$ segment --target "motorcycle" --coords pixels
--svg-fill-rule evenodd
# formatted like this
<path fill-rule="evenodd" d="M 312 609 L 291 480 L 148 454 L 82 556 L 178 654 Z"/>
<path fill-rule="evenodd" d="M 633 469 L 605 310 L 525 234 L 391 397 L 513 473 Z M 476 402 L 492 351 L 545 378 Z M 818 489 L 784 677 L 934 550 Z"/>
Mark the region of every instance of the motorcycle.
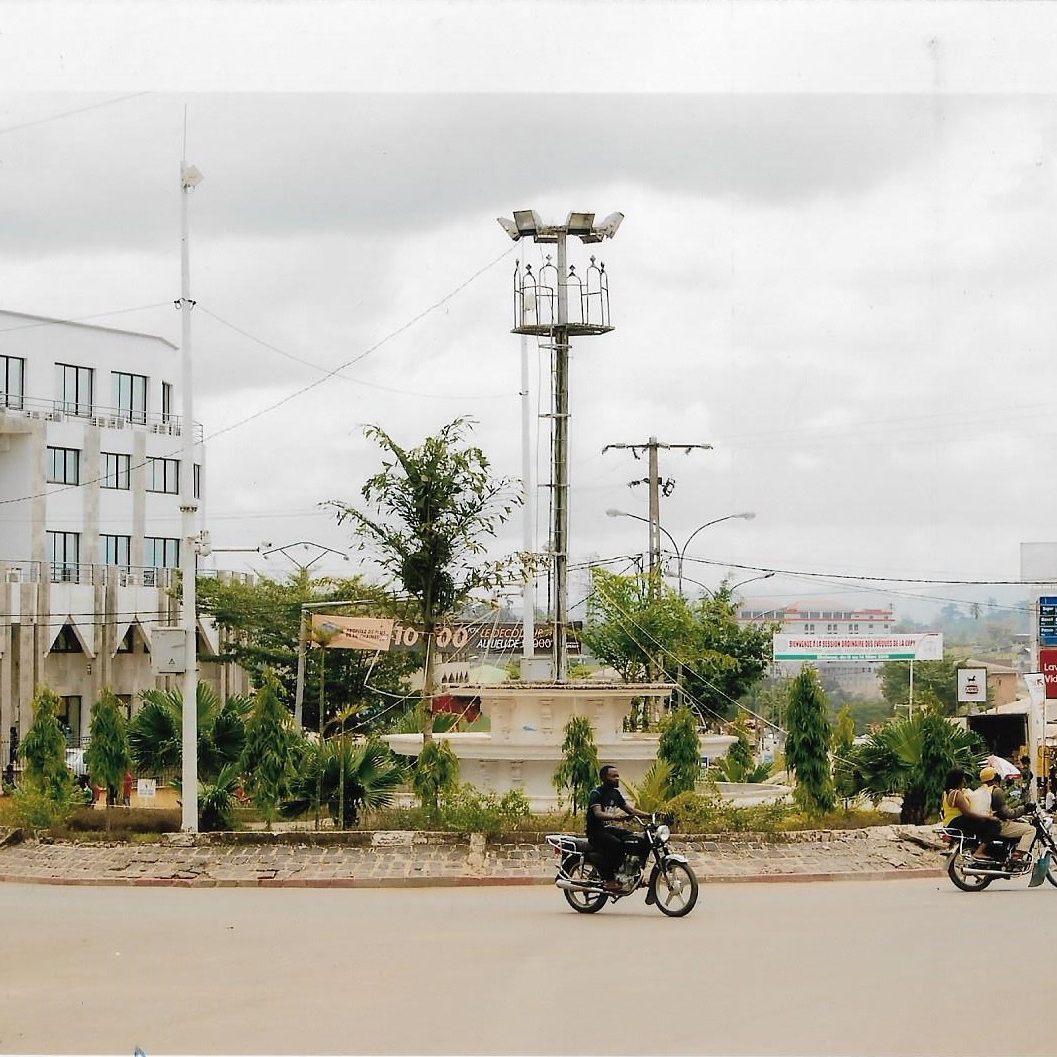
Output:
<path fill-rule="evenodd" d="M 990 842 L 985 850 L 988 857 L 975 855 L 979 841 L 963 834 L 954 828 L 940 826 L 936 828 L 942 840 L 949 845 L 947 873 L 953 884 L 962 891 L 981 891 L 998 879 L 1006 880 L 1030 874 L 1029 888 L 1040 885 L 1044 879 L 1057 888 L 1057 844 L 1052 833 L 1053 817 L 1037 804 L 1032 813 L 1022 816 L 1021 820 L 1034 826 L 1035 832 L 1029 851 L 1023 859 L 1014 859 L 1012 854 L 1017 844 L 1017 839 L 998 839 Z"/>
<path fill-rule="evenodd" d="M 648 822 L 642 822 L 645 833 L 626 842 L 624 860 L 615 878 L 620 885 L 619 891 L 607 891 L 598 868 L 603 857 L 591 847 L 586 837 L 566 834 L 549 834 L 544 837 L 560 860 L 554 884 L 561 889 L 569 905 L 580 914 L 596 913 L 610 901 L 616 902 L 642 888 L 647 888 L 646 902 L 657 906 L 659 911 L 669 917 L 681 917 L 689 914 L 697 902 L 699 883 L 685 856 L 674 853 L 669 847 L 670 825 L 654 813 Z"/>

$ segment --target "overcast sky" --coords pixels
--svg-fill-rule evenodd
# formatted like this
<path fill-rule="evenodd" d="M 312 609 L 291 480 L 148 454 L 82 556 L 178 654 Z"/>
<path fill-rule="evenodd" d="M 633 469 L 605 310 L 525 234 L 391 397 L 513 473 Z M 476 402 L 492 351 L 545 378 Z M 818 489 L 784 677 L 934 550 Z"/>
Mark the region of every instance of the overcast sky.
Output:
<path fill-rule="evenodd" d="M 662 504 L 662 525 L 680 546 L 701 523 L 748 510 L 758 516 L 705 528 L 689 547 L 685 573 L 709 586 L 781 569 L 742 594 L 787 600 L 870 599 L 912 613 L 911 598 L 1008 597 L 1000 587 L 964 588 L 911 581 L 1016 581 L 1021 541 L 1057 540 L 1057 496 L 1050 485 L 1057 327 L 1057 11 L 1040 4 L 341 3 L 72 5 L 14 3 L 0 16 L 0 308 L 156 333 L 179 343 L 179 165 L 182 154 L 206 175 L 190 201 L 195 415 L 206 428 L 208 529 L 220 547 L 307 541 L 341 549 L 351 541 L 319 502 L 353 498 L 379 461 L 362 428 L 375 422 L 409 446 L 457 415 L 470 415 L 498 474 L 521 476 L 520 339 L 511 334 L 512 273 L 518 257 L 537 266 L 549 248 L 509 241 L 494 218 L 528 207 L 555 221 L 571 210 L 626 214 L 614 241 L 569 250 L 580 271 L 594 252 L 609 272 L 614 333 L 573 341 L 571 372 L 572 561 L 644 552 L 646 525 L 604 514 L 611 507 L 647 516 L 646 464 L 609 444 L 712 444 L 712 451 L 661 452 L 661 475 L 676 482 Z M 546 398 L 547 352 L 531 347 L 532 391 Z M 539 479 L 548 478 L 546 421 L 532 444 Z M 278 556 L 255 567 L 278 577 L 292 567 Z M 513 522 L 501 545 L 520 547 L 521 523 Z"/>

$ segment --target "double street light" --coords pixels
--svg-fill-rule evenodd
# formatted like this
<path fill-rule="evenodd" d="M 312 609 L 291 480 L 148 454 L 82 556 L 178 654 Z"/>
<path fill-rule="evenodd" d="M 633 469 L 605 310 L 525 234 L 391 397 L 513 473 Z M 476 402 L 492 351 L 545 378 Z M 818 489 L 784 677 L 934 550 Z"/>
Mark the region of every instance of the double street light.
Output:
<path fill-rule="evenodd" d="M 713 525 L 732 519 L 751 520 L 755 518 L 755 512 L 744 512 L 728 515 L 708 521 L 696 528 L 681 547 L 666 529 L 658 524 L 656 528 L 666 536 L 673 546 L 677 561 L 678 592 L 682 597 L 683 591 L 683 566 L 686 553 L 692 540 L 703 530 Z M 629 512 L 611 508 L 606 511 L 607 516 L 615 517 L 624 516 L 651 525 L 651 520 Z"/>

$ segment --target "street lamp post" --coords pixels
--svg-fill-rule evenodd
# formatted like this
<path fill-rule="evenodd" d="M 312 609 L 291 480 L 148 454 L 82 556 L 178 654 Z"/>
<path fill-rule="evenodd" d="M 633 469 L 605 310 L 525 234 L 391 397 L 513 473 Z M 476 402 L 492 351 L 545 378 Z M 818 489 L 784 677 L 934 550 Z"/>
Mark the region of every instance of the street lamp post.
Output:
<path fill-rule="evenodd" d="M 593 257 L 583 284 L 567 261 L 567 238 L 578 237 L 586 245 L 614 237 L 624 217 L 616 211 L 597 224 L 594 213 L 570 212 L 563 223 L 545 223 L 534 210 L 514 210 L 513 219 L 501 216 L 496 220 L 511 239 L 531 238 L 536 244 L 554 244 L 556 261 L 552 264 L 549 258 L 539 274 L 553 270 L 553 283 L 538 281 L 529 268 L 515 272 L 515 333 L 549 339 L 553 366 L 553 460 L 552 465 L 553 511 L 552 538 L 554 581 L 554 681 L 564 684 L 567 676 L 568 575 L 569 543 L 569 470 L 568 447 L 569 395 L 569 349 L 571 336 L 599 335 L 613 330 L 609 322 L 608 281 L 603 267 L 596 266 Z M 576 313 L 569 315 L 569 286 L 576 286 Z M 526 667 L 535 668 L 525 650 Z"/>
<path fill-rule="evenodd" d="M 724 521 L 733 519 L 752 520 L 756 516 L 755 512 L 745 512 L 728 515 L 708 521 L 696 528 L 687 539 L 681 548 L 669 532 L 653 521 L 625 511 L 614 509 L 610 509 L 605 512 L 610 517 L 624 516 L 650 525 L 652 530 L 654 526 L 667 537 L 673 546 L 677 561 L 678 591 L 681 597 L 683 593 L 683 566 L 685 555 L 692 540 L 704 529 Z"/>
<path fill-rule="evenodd" d="M 309 568 L 328 553 L 340 555 L 347 561 L 349 556 L 343 552 L 320 544 L 306 541 L 299 542 L 273 547 L 260 553 L 266 560 L 270 554 L 280 553 L 294 564 L 304 576 Z M 311 603 L 302 605 L 299 623 L 298 662 L 296 675 L 294 719 L 296 729 L 300 731 L 302 724 L 305 672 L 305 653 L 307 646 L 307 630 L 305 618 L 306 605 L 311 606 Z M 319 552 L 307 563 L 298 561 L 290 552 L 294 547 L 313 547 Z M 323 605 L 336 605 L 349 603 L 323 603 Z"/>

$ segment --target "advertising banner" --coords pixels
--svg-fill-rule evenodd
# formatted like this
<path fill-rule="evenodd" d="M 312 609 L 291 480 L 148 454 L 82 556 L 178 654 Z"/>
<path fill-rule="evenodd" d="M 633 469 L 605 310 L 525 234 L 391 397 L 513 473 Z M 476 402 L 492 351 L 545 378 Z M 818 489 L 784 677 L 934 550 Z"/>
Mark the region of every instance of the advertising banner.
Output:
<path fill-rule="evenodd" d="M 388 651 L 392 640 L 393 627 L 395 622 L 391 619 L 340 616 L 312 614 L 312 628 L 314 635 L 324 642 L 326 648 L 353 649 L 376 651 Z"/>
<path fill-rule="evenodd" d="M 520 654 L 522 650 L 522 623 L 481 623 L 441 625 L 435 631 L 435 646 L 438 651 L 445 654 L 461 653 L 476 656 L 491 654 Z M 412 649 L 421 645 L 422 631 L 420 626 L 396 623 L 393 627 L 391 649 Z M 542 654 L 553 650 L 553 625 L 543 624 L 535 627 L 534 650 Z M 567 627 L 567 653 L 577 655 L 581 653 L 580 633 L 582 622 L 571 622 Z"/>
<path fill-rule="evenodd" d="M 1045 695 L 1048 700 L 1057 699 L 1057 648 L 1040 648 L 1038 652 L 1039 656 L 1039 666 L 1045 680 Z"/>
<path fill-rule="evenodd" d="M 933 661 L 943 659 L 943 634 L 938 632 L 900 635 L 896 634 L 881 636 L 825 636 L 780 634 L 773 637 L 773 656 L 775 661 L 853 661 L 876 662 L 895 660 Z"/>

